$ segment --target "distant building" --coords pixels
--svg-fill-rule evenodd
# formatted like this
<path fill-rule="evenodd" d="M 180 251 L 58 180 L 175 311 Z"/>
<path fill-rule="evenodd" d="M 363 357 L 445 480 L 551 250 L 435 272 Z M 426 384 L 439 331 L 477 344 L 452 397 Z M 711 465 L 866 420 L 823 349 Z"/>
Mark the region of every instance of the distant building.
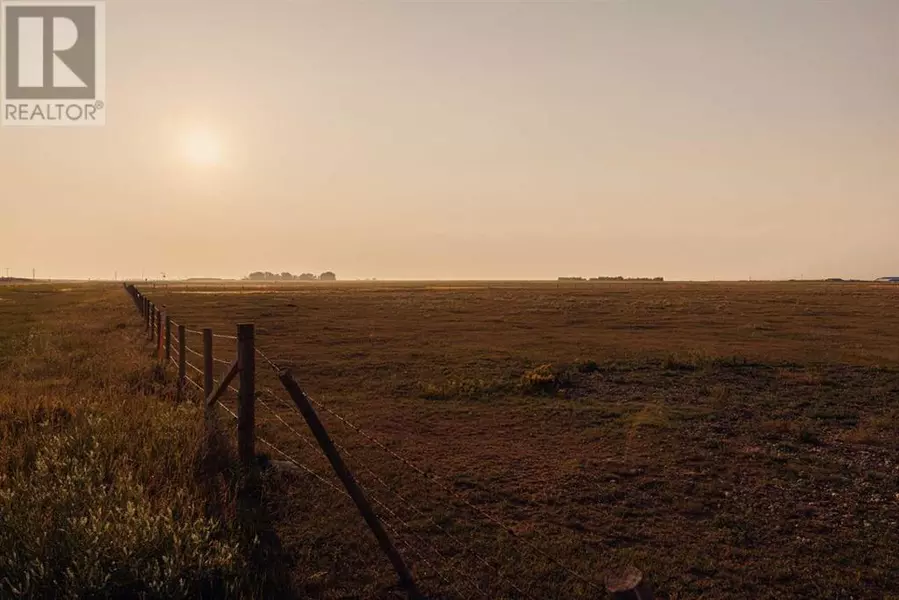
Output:
<path fill-rule="evenodd" d="M 875 280 L 876 282 L 887 283 L 899 283 L 899 276 L 892 276 L 890 277 L 882 277 Z"/>

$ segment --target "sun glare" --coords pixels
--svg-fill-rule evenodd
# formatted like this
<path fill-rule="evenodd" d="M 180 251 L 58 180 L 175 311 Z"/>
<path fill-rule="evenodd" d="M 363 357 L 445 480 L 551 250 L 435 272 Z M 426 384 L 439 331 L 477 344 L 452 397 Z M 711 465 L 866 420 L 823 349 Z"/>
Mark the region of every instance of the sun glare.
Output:
<path fill-rule="evenodd" d="M 193 165 L 205 167 L 214 166 L 220 163 L 222 159 L 222 146 L 219 139 L 215 135 L 208 131 L 202 130 L 195 130 L 186 135 L 183 142 L 183 152 L 185 160 L 189 163 Z"/>

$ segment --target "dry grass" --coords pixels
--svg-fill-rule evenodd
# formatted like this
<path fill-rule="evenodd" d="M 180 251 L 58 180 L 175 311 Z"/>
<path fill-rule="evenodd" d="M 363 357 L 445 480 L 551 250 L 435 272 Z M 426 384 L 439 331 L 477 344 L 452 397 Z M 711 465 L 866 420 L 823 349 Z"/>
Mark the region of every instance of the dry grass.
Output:
<path fill-rule="evenodd" d="M 225 517 L 235 504 L 230 485 L 221 490 L 223 473 L 210 470 L 212 457 L 201 410 L 191 404 L 176 404 L 172 397 L 173 388 L 142 351 L 134 315 L 113 289 L 84 286 L 65 292 L 43 286 L 0 287 L 0 439 L 0 597 L 125 598 L 256 597 L 265 588 L 265 573 L 255 574 L 248 570 L 255 544 Z"/>
<path fill-rule="evenodd" d="M 648 573 L 660 597 L 765 598 L 769 597 L 878 598 L 897 595 L 899 499 L 896 422 L 899 387 L 899 287 L 828 284 L 494 284 L 364 284 L 142 288 L 178 321 L 232 335 L 237 322 L 256 322 L 259 347 L 282 364 L 291 365 L 305 389 L 450 484 L 458 496 L 498 517 L 543 551 L 534 552 L 371 445 L 328 414 L 322 416 L 370 494 L 388 504 L 409 526 L 386 514 L 423 587 L 437 597 L 479 596 L 463 582 L 470 579 L 490 598 L 519 597 L 510 580 L 535 598 L 591 598 L 602 595 L 544 557 L 549 554 L 597 583 L 610 566 L 631 562 Z M 315 480 L 302 474 L 268 473 L 264 497 L 289 560 L 294 587 L 309 597 L 386 597 L 394 578 L 351 505 Z M 259 410 L 259 433 L 327 478 L 328 465 L 276 418 L 275 413 L 302 432 L 302 420 L 268 396 Z M 457 547 L 443 532 L 453 533 L 499 569 L 500 575 Z M 366 467 L 422 510 L 419 515 L 382 487 Z M 228 361 L 234 357 L 233 341 L 216 339 L 216 355 Z M 278 388 L 272 377 L 261 370 L 261 387 Z M 439 566 L 458 590 L 436 575 L 429 565 Z"/>
<path fill-rule="evenodd" d="M 662 597 L 768 597 L 780 594 L 874 598 L 895 593 L 899 512 L 895 435 L 891 433 L 899 383 L 899 315 L 894 309 L 899 288 L 890 286 L 807 284 L 351 284 L 231 287 L 225 293 L 174 286 L 147 291 L 184 321 L 231 334 L 236 321 L 256 322 L 262 349 L 295 369 L 303 385 L 395 448 L 444 478 L 472 503 L 497 515 L 548 553 L 597 581 L 610 565 L 631 561 L 648 573 Z M 280 531 L 287 549 L 296 556 L 295 581 L 314 596 L 374 595 L 391 583 L 390 572 L 351 512 L 326 490 L 304 481 L 307 489 L 279 501 Z M 336 438 L 354 454 L 350 464 L 364 463 L 447 529 L 465 539 L 535 597 L 595 597 L 598 593 L 408 472 L 337 421 L 324 415 Z M 517 596 L 513 588 L 470 555 L 463 555 L 427 520 L 406 509 L 362 470 L 356 469 L 370 491 L 383 497 L 446 557 L 454 556 L 490 597 Z M 325 474 L 329 469 L 263 411 L 261 430 Z M 426 589 L 460 597 L 420 559 L 406 551 Z M 398 526 L 401 538 L 419 547 L 413 535 Z M 231 359 L 231 345 L 222 343 L 216 352 Z M 431 564 L 445 564 L 431 551 L 424 552 Z M 449 570 L 448 579 L 461 582 L 466 578 Z"/>

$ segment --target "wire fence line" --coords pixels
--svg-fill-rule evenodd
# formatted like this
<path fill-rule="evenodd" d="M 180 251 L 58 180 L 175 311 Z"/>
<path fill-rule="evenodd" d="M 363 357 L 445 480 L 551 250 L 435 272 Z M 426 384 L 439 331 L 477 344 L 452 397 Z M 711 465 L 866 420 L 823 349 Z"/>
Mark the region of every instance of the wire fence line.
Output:
<path fill-rule="evenodd" d="M 405 541 L 393 525 L 388 521 L 387 515 L 397 522 L 421 544 L 435 554 L 465 581 L 467 587 L 473 589 L 486 598 L 490 598 L 458 564 L 458 560 L 451 561 L 444 556 L 435 545 L 425 539 L 406 521 L 395 511 L 391 509 L 388 505 L 366 489 L 368 496 L 380 509 L 380 517 L 386 528 L 413 554 L 417 557 L 448 586 L 461 595 L 459 588 L 446 574 L 428 560 L 424 553 L 414 546 Z M 340 492 L 342 496 L 349 498 L 348 494 L 319 473 L 301 462 L 276 445 L 261 436 L 256 437 L 275 452 L 331 489 Z M 317 454 L 322 450 L 283 419 L 283 417 L 261 398 L 257 397 L 257 401 L 286 428 Z M 216 403 L 237 421 L 239 416 L 218 399 Z M 185 382 L 201 392 L 203 388 L 190 377 L 185 377 Z M 380 477 L 366 467 L 366 471 L 372 475 L 389 490 L 391 489 Z M 285 401 L 266 388 L 262 391 L 286 405 Z M 188 361 L 185 365 L 202 376 L 203 371 Z M 227 385 L 229 390 L 239 394 L 239 390 L 232 385 Z M 199 353 L 185 346 L 190 353 L 201 356 Z M 344 453 L 349 454 L 346 449 L 337 445 Z M 419 509 L 415 508 L 416 513 L 424 515 Z"/>
<path fill-rule="evenodd" d="M 185 361 L 185 365 L 190 368 L 197 373 L 202 376 L 204 376 L 204 371 L 201 369 L 197 367 L 188 361 Z"/>
<path fill-rule="evenodd" d="M 387 528 L 393 533 L 395 538 L 402 540 L 402 536 L 397 531 L 389 522 L 387 515 L 397 522 L 421 544 L 429 549 L 464 581 L 467 589 L 472 589 L 485 598 L 491 597 L 460 567 L 458 558 L 454 560 L 447 559 L 434 544 L 425 539 L 405 520 L 369 489 L 363 487 L 369 498 L 378 506 L 381 518 Z M 356 466 L 364 471 L 417 515 L 425 518 L 447 536 L 458 542 L 463 552 L 476 553 L 469 547 L 404 497 L 359 459 L 353 461 Z M 321 449 L 305 436 L 284 420 L 279 413 L 260 397 L 256 400 L 273 415 L 282 425 L 316 453 L 320 453 Z M 402 541 L 403 545 L 415 555 L 448 586 L 461 596 L 459 588 L 438 568 L 428 561 L 425 555 L 414 546 Z M 267 388 L 262 388 L 261 392 L 289 409 L 295 410 L 287 401 Z M 335 443 L 336 447 L 346 458 L 355 457 L 342 445 Z M 258 352 L 271 366 L 277 367 L 262 351 Z M 517 592 L 524 594 L 514 583 L 509 582 Z M 495 567 L 484 561 L 486 565 L 498 573 Z M 281 453 L 280 449 L 268 444 Z"/>
<path fill-rule="evenodd" d="M 186 376 L 185 381 L 185 382 L 189 384 L 198 390 L 202 392 L 203 390 L 202 386 L 195 382 L 190 378 Z"/>
<path fill-rule="evenodd" d="M 273 409 L 263 400 L 257 396 L 257 401 L 269 411 L 282 425 L 308 446 L 313 449 L 316 453 L 320 452 L 320 448 L 317 446 L 304 435 L 294 428 L 288 423 Z"/>
<path fill-rule="evenodd" d="M 363 461 L 345 447 L 335 442 L 335 445 L 341 453 L 375 481 L 379 485 L 390 493 L 417 516 L 425 519 L 455 544 L 457 548 L 471 555 L 501 579 L 505 581 L 518 593 L 527 596 L 527 594 L 511 581 L 504 577 L 497 566 L 491 563 L 458 537 L 439 524 L 434 517 L 428 515 L 389 484 Z M 264 400 L 257 398 L 281 423 L 304 442 L 315 450 L 320 451 L 307 437 L 298 432 L 281 418 Z M 263 388 L 262 392 L 275 399 L 289 410 L 293 408 L 282 398 L 267 388 Z M 391 510 L 385 506 L 385 510 Z"/>
<path fill-rule="evenodd" d="M 307 394 L 309 401 L 317 407 L 336 418 L 348 427 L 422 477 L 438 485 L 442 490 L 458 500 L 512 537 L 523 542 L 532 551 L 552 563 L 583 583 L 597 590 L 601 589 L 597 584 L 569 567 L 556 558 L 548 554 L 539 547 L 523 537 L 497 517 L 470 502 L 467 498 L 454 489 L 440 477 L 427 472 L 411 461 L 389 448 L 382 442 L 348 419 L 338 413 L 327 405 Z M 273 361 L 268 361 L 273 368 L 278 368 Z"/>
<path fill-rule="evenodd" d="M 348 493 L 319 474 L 264 438 L 260 436 L 257 439 L 283 458 L 314 477 L 320 482 L 344 497 L 350 498 Z M 225 409 L 237 419 L 237 415 L 227 408 Z"/>
<path fill-rule="evenodd" d="M 521 541 L 544 559 L 548 560 L 582 582 L 598 590 L 599 586 L 584 576 L 571 569 L 516 532 L 512 528 L 481 508 L 472 503 L 440 478 L 425 471 L 409 460 L 389 448 L 382 442 L 348 419 L 344 417 L 326 405 L 307 394 L 307 398 L 315 405 L 339 420 L 385 452 L 424 478 L 439 485 L 442 489 L 514 538 Z M 425 516 L 422 511 L 406 500 L 368 467 L 357 461 L 356 464 L 370 475 L 374 476 L 381 485 L 390 491 L 414 511 Z M 501 575 L 498 568 L 469 548 L 469 552 L 476 556 L 479 561 L 509 583 L 519 594 L 531 597 L 519 587 Z M 280 372 L 281 368 L 261 351 L 259 353 L 272 368 Z M 427 516 L 445 535 L 452 535 L 431 518 Z M 349 457 L 352 456 L 345 447 L 335 444 L 342 453 Z M 278 396 L 268 392 L 285 404 Z"/>
<path fill-rule="evenodd" d="M 440 570 L 431 563 L 420 550 L 416 548 L 403 539 L 399 533 L 388 521 L 384 520 L 384 525 L 393 535 L 395 539 L 399 540 L 399 543 L 416 556 L 447 585 L 453 589 L 456 593 L 461 595 L 457 586 Z"/>
<path fill-rule="evenodd" d="M 473 542 L 451 531 L 378 474 L 360 455 L 331 439 L 326 439 L 337 453 L 348 461 L 388 495 L 375 494 L 356 477 L 353 482 L 376 509 L 371 511 L 395 540 L 416 557 L 449 588 L 461 597 L 473 595 L 491 599 L 488 579 L 488 590 L 479 585 L 465 560 L 466 556 L 489 573 L 493 582 L 506 585 L 523 598 L 534 598 L 506 574 L 501 564 L 495 564 L 476 549 Z M 254 438 L 284 460 L 311 476 L 314 480 L 358 504 L 359 500 L 342 476 L 306 413 L 314 407 L 334 418 L 365 441 L 361 448 L 374 447 L 413 473 L 463 505 L 475 516 L 498 528 L 518 544 L 592 589 L 606 591 L 593 581 L 548 553 L 512 528 L 500 518 L 474 503 L 445 479 L 423 468 L 329 405 L 307 394 L 297 386 L 294 391 L 286 387 L 293 404 L 264 385 L 251 394 L 250 402 L 261 406 L 271 418 L 257 424 L 274 426 L 288 432 L 320 459 L 325 456 L 331 463 L 344 488 L 301 461 L 292 453 L 254 431 Z M 173 346 L 168 329 L 163 337 L 161 313 L 157 309 L 147 308 L 145 297 L 141 306 L 139 292 L 134 301 L 144 315 L 149 339 L 157 339 L 160 356 L 165 343 L 165 354 L 179 372 L 179 382 L 197 390 L 209 406 L 220 407 L 238 422 L 238 437 L 241 430 L 241 408 L 236 412 L 219 399 L 224 390 L 237 394 L 239 407 L 246 398 L 230 381 L 245 363 L 246 352 L 261 359 L 283 383 L 285 375 L 295 382 L 288 370 L 253 343 L 247 349 L 241 336 L 217 334 L 208 330 L 212 338 L 237 342 L 237 361 L 231 362 L 213 356 L 206 332 L 185 327 L 170 318 L 165 323 L 185 332 L 205 337 L 202 353 L 188 345 L 181 335 Z M 448 557 L 433 541 L 428 539 L 390 504 L 394 504 L 431 527 L 453 545 L 453 555 Z M 316 441 L 286 420 L 283 414 L 285 410 L 306 420 L 316 437 Z M 219 378 L 205 370 L 216 364 L 227 366 L 230 371 Z M 199 357 L 204 365 L 203 369 L 189 361 L 187 355 Z M 199 376 L 202 385 L 188 375 L 187 369 Z M 218 396 L 210 395 L 210 381 Z M 307 401 L 307 409 L 300 409 L 300 401 Z M 266 398 L 278 404 L 274 407 Z M 407 533 L 401 535 L 397 527 Z"/>
<path fill-rule="evenodd" d="M 219 407 L 220 406 L 227 412 L 236 420 L 234 421 L 238 420 L 238 418 L 237 414 L 232 411 L 228 406 L 220 402 L 218 402 Z"/>
<path fill-rule="evenodd" d="M 256 350 L 257 354 L 276 372 L 280 371 L 280 367 L 261 350 L 257 347 Z"/>
<path fill-rule="evenodd" d="M 404 547 L 421 559 L 423 563 L 445 583 L 459 593 L 457 586 L 439 569 L 432 564 L 417 548 L 404 541 L 402 537 L 384 515 L 386 513 L 395 519 L 421 543 L 429 548 L 442 559 L 446 560 L 436 547 L 418 534 L 410 524 L 404 520 L 394 511 L 367 490 L 370 499 L 384 512 L 380 516 L 384 525 Z M 349 495 L 320 474 L 288 454 L 280 448 L 260 437 L 259 439 L 277 453 L 298 467 L 315 477 L 318 481 L 339 492 L 348 499 Z M 259 402 L 281 423 L 317 453 L 320 449 L 313 444 L 308 438 L 297 431 L 292 427 L 269 405 L 265 401 Z M 463 579 L 468 579 L 470 584 L 485 597 L 489 597 L 472 581 L 463 572 L 459 572 Z"/>
<path fill-rule="evenodd" d="M 432 543 L 424 539 L 412 526 L 368 489 L 360 483 L 370 499 L 385 513 L 394 518 L 422 544 L 426 546 L 442 560 L 449 562 Z M 278 421 L 315 452 L 320 453 L 321 449 L 288 423 L 267 403 L 261 397 L 257 397 L 257 401 L 271 413 Z M 357 460 L 354 465 L 361 468 L 371 475 L 387 489 L 403 501 L 419 515 L 429 518 L 433 523 L 439 527 L 436 522 L 431 519 L 396 492 L 369 468 Z M 458 572 L 461 578 L 467 579 L 469 584 L 487 597 L 481 589 L 457 566 L 451 563 L 451 567 Z M 287 403 L 281 399 L 270 390 L 264 388 L 263 392 L 285 404 Z M 335 443 L 336 447 L 349 459 L 350 453 L 342 446 Z M 441 573 L 437 568 L 431 567 L 437 574 Z M 448 580 L 444 581 L 452 587 L 456 587 Z M 384 519 L 383 512 L 380 516 Z"/>

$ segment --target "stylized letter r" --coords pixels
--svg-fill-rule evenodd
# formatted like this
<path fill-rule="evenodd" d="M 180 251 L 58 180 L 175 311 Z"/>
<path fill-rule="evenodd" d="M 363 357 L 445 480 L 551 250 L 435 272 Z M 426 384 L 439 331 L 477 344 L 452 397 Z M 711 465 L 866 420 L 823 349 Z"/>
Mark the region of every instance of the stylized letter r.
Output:
<path fill-rule="evenodd" d="M 53 17 L 53 37 L 50 50 L 53 54 L 53 88 L 87 87 L 86 83 L 69 67 L 60 55 L 74 48 L 78 40 L 78 30 L 74 21 L 66 17 Z"/>
<path fill-rule="evenodd" d="M 52 22 L 52 30 L 48 31 L 45 27 L 45 17 L 24 17 L 19 19 L 19 87 L 26 88 L 52 87 L 57 88 L 83 88 L 88 86 L 66 63 L 60 55 L 72 50 L 78 42 L 78 30 L 74 21 L 66 17 L 53 17 Z M 52 81 L 45 81 L 47 67 L 52 72 Z"/>

